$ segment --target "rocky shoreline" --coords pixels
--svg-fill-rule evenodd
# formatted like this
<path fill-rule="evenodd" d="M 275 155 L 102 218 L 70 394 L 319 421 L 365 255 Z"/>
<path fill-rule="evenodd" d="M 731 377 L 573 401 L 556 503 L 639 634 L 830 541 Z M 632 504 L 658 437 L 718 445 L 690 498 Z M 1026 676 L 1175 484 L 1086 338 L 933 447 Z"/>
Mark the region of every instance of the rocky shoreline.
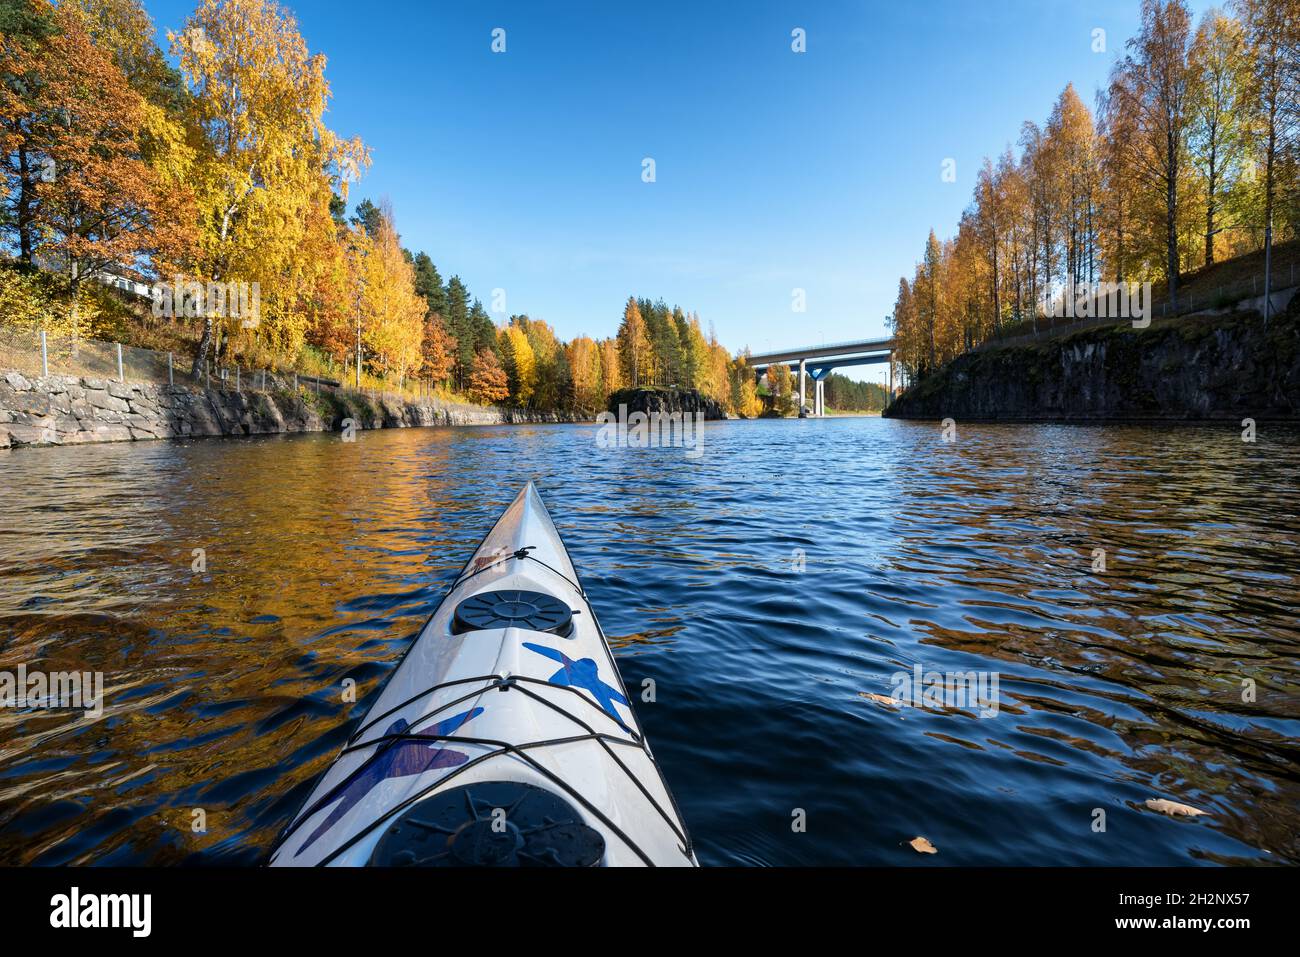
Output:
<path fill-rule="evenodd" d="M 990 348 L 962 355 L 900 395 L 883 414 L 888 417 L 977 421 L 1130 422 L 1300 418 L 1300 297 L 1296 297 L 1287 311 L 1274 317 L 1267 328 L 1256 312 L 1193 316 L 1139 330 L 1127 324 L 1090 329 L 1055 340 Z"/>
<path fill-rule="evenodd" d="M 590 421 L 588 416 L 464 404 L 433 398 L 415 401 L 388 396 L 284 389 L 261 392 L 193 388 L 64 376 L 28 377 L 16 372 L 0 373 L 0 448 L 134 441 L 174 438 L 336 431 L 350 418 L 361 429 Z"/>
<path fill-rule="evenodd" d="M 621 390 L 611 395 L 608 402 L 608 411 L 617 415 L 622 406 L 628 414 L 635 413 L 670 415 L 677 414 L 691 416 L 698 414 L 706 420 L 722 420 L 728 418 L 727 413 L 718 402 L 695 389 L 655 388 L 635 388 Z"/>

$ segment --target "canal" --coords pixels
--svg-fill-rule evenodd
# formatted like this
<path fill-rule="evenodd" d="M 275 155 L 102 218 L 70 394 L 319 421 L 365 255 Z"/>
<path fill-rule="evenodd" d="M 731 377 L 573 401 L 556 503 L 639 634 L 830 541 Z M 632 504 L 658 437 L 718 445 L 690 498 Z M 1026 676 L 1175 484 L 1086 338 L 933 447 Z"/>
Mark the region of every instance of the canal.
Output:
<path fill-rule="evenodd" d="M 330 761 L 475 544 L 527 478 L 536 480 L 598 610 L 629 688 L 654 678 L 655 700 L 636 709 L 705 864 L 1133 864 L 1300 863 L 1300 517 L 1300 431 L 1264 423 L 1252 445 L 1234 424 L 1202 427 L 958 426 L 955 441 L 943 442 L 937 424 L 834 417 L 830 419 L 709 423 L 701 457 L 676 449 L 599 448 L 595 426 L 515 426 L 316 435 L 18 450 L 0 455 L 0 669 L 102 672 L 103 713 L 0 708 L 0 863 L 258 864 L 315 777 Z M 890 698 L 919 667 L 921 674 L 977 674 L 997 683 L 993 706 Z M 1206 813 L 1174 818 L 1145 804 L 1163 798 Z M 921 835 L 938 851 L 921 856 L 907 843 Z M 345 679 L 356 681 L 357 702 L 344 701 Z"/>

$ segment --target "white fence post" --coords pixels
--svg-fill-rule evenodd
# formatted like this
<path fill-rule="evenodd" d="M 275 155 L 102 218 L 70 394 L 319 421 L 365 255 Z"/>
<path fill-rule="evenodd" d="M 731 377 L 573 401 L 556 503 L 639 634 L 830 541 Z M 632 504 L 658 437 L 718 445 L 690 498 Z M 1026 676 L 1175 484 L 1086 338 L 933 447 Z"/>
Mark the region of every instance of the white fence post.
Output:
<path fill-rule="evenodd" d="M 174 386 L 174 374 L 173 353 L 169 352 L 168 357 L 169 386 Z"/>
<path fill-rule="evenodd" d="M 42 329 L 40 332 L 42 367 L 42 376 L 49 376 L 48 363 L 47 338 L 46 330 Z"/>
<path fill-rule="evenodd" d="M 125 382 L 124 373 L 122 343 L 117 343 L 117 360 L 119 381 Z"/>
<path fill-rule="evenodd" d="M 236 366 L 236 391 L 239 392 L 241 391 L 241 372 L 240 367 Z"/>

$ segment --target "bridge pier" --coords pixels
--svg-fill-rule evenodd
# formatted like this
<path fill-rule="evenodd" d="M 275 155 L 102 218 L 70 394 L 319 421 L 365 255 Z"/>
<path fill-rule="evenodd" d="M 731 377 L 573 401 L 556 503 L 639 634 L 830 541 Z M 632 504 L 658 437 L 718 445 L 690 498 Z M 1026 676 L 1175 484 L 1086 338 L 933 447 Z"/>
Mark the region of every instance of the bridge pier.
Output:
<path fill-rule="evenodd" d="M 825 416 L 825 392 L 824 387 L 826 378 L 831 370 L 827 368 L 816 366 L 809 373 L 813 386 L 811 401 L 811 416 L 816 417 Z"/>
<path fill-rule="evenodd" d="M 809 400 L 808 377 L 812 378 L 814 384 L 810 414 L 816 416 L 826 415 L 824 379 L 833 369 L 889 362 L 889 386 L 892 398 L 894 388 L 893 375 L 894 339 L 871 339 L 827 344 L 749 356 L 749 366 L 759 378 L 775 364 L 792 364 L 797 361 L 799 366 L 798 400 L 800 412 Z"/>

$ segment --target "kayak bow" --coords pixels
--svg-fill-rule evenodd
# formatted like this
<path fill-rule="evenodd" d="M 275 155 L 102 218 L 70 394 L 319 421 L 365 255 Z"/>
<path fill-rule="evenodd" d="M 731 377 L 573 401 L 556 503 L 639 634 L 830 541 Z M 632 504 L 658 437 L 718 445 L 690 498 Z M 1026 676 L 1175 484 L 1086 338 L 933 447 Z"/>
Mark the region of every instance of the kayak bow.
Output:
<path fill-rule="evenodd" d="M 684 824 L 641 730 L 608 644 L 561 539 L 532 482 L 528 483 L 488 533 L 405 655 L 354 734 L 277 841 L 270 860 L 272 866 L 337 865 L 347 866 L 696 865 Z"/>

